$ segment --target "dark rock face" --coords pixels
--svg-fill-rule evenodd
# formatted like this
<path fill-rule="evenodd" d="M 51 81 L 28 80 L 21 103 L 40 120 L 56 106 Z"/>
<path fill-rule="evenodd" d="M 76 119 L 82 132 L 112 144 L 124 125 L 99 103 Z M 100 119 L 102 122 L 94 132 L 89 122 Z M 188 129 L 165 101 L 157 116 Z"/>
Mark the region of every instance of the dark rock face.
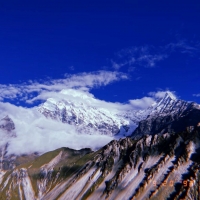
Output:
<path fill-rule="evenodd" d="M 133 138 L 137 137 L 141 137 L 148 134 L 151 135 L 160 133 L 164 133 L 168 132 L 169 133 L 180 132 L 186 129 L 186 127 L 193 127 L 197 125 L 200 121 L 200 109 L 199 109 L 197 104 L 193 103 L 191 103 L 186 109 L 181 112 L 177 112 L 173 114 L 169 114 L 164 116 L 160 115 L 153 116 L 149 116 L 147 119 L 140 122 L 139 125 L 133 133 L 132 136 Z"/>

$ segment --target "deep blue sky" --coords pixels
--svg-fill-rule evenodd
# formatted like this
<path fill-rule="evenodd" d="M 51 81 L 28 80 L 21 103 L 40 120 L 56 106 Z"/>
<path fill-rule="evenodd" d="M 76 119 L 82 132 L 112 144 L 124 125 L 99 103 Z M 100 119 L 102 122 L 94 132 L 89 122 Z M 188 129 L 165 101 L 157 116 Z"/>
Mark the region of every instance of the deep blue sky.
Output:
<path fill-rule="evenodd" d="M 176 91 L 177 95 L 184 100 L 191 100 L 200 103 L 200 97 L 193 96 L 193 94 L 200 94 L 200 1 L 163 1 L 133 0 L 125 1 L 112 0 L 91 1 L 43 0 L 37 1 L 7 0 L 5 1 L 0 1 L 0 84 L 17 84 L 21 81 L 45 79 L 50 76 L 52 79 L 63 78 L 65 73 L 70 73 L 74 74 L 82 72 L 88 72 L 100 70 L 118 71 L 130 74 L 130 80 L 117 82 L 103 88 L 92 90 L 93 94 L 98 98 L 110 101 L 114 101 L 125 102 L 129 99 L 140 98 L 147 95 L 148 92 L 168 89 L 172 91 Z M 155 62 L 151 67 L 150 63 L 152 60 Z M 122 66 L 114 68 L 114 64 Z M 133 57 L 136 61 L 130 62 Z"/>

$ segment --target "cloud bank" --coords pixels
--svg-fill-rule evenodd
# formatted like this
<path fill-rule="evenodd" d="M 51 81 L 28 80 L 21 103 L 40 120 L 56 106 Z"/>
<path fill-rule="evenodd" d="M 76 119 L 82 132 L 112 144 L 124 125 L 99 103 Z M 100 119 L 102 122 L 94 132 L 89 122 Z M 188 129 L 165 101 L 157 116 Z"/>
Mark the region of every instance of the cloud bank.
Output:
<path fill-rule="evenodd" d="M 9 142 L 8 154 L 20 154 L 37 152 L 42 153 L 62 147 L 67 147 L 75 149 L 79 149 L 87 147 L 91 148 L 95 150 L 110 142 L 114 138 L 108 136 L 95 134 L 93 135 L 82 134 L 78 134 L 74 126 L 66 124 L 61 123 L 61 122 L 45 118 L 45 117 L 38 112 L 36 108 L 25 108 L 16 106 L 9 103 L 0 103 L 0 110 L 1 112 L 0 117 L 1 119 L 9 113 L 9 117 L 14 121 L 15 125 L 15 130 L 17 137 L 10 138 L 6 137 L 4 142 L 1 137 L 1 145 L 6 144 L 4 143 Z"/>

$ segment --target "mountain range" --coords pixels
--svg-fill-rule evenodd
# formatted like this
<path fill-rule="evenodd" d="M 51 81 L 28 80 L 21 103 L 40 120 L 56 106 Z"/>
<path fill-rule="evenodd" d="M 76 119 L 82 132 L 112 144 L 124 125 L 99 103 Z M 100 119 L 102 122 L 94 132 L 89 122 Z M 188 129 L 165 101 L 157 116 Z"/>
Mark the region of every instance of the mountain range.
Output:
<path fill-rule="evenodd" d="M 113 136 L 113 140 L 98 150 L 97 151 L 87 148 L 77 150 L 64 147 L 41 154 L 37 152 L 17 155 L 13 154 L 6 154 L 9 147 L 9 139 L 0 143 L 1 168 L 0 169 L 0 199 L 43 200 L 92 199 L 90 200 L 105 199 L 115 200 L 130 199 L 142 200 L 149 199 L 153 200 L 160 199 L 164 199 L 168 200 L 175 199 L 200 199 L 200 106 L 194 102 L 188 102 L 177 99 L 171 92 L 167 92 L 163 98 L 157 98 L 155 102 L 146 109 L 128 110 L 124 111 L 110 110 L 104 107 L 96 106 L 94 98 L 86 95 L 74 94 L 74 98 L 78 98 L 80 101 L 73 101 L 66 99 L 55 99 L 51 98 L 37 108 L 38 112 L 43 115 L 48 119 L 60 122 L 74 126 L 80 134 L 94 134 L 94 133 Z M 6 115 L 0 122 L 0 133 L 3 138 L 17 138 L 16 126 L 13 119 Z"/>
<path fill-rule="evenodd" d="M 167 92 L 163 98 L 157 98 L 155 102 L 152 105 L 145 109 L 130 109 L 125 111 L 117 110 L 112 110 L 108 108 L 101 106 L 97 107 L 93 106 L 96 100 L 92 97 L 76 92 L 75 94 L 73 90 L 69 93 L 75 98 L 80 97 L 82 98 L 78 101 L 74 102 L 66 99 L 56 99 L 50 98 L 38 108 L 39 112 L 48 118 L 60 121 L 64 123 L 75 125 L 75 126 L 79 133 L 86 133 L 91 134 L 95 132 L 96 133 L 114 136 L 116 135 L 127 136 L 131 134 L 135 129 L 140 121 L 145 119 L 149 116 L 158 116 L 166 115 L 170 113 L 176 113 L 181 112 L 189 106 L 189 103 L 181 100 L 177 100 L 175 96 L 171 92 Z M 64 90 L 60 92 L 63 94 L 68 94 L 69 92 L 68 90 Z"/>

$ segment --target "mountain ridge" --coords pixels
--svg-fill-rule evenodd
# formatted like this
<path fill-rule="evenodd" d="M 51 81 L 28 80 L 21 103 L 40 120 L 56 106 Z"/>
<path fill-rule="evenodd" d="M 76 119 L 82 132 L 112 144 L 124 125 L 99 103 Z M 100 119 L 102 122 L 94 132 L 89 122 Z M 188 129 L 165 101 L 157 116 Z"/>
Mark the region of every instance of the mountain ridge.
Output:
<path fill-rule="evenodd" d="M 116 136 L 115 135 L 127 136 L 132 134 L 132 133 L 137 127 L 140 121 L 144 120 L 150 116 L 159 115 L 166 115 L 170 113 L 176 113 L 181 110 L 187 109 L 187 106 L 191 103 L 181 100 L 177 99 L 171 92 L 166 92 L 163 98 L 159 97 L 153 104 L 146 109 L 142 109 L 136 110 L 135 109 L 124 111 L 117 111 L 113 112 L 106 108 L 101 107 L 99 108 L 89 104 L 84 104 L 84 101 L 76 102 L 69 101 L 68 99 L 60 99 L 58 100 L 50 98 L 46 102 L 39 106 L 38 111 L 46 117 L 66 123 L 74 125 L 79 133 L 87 133 L 92 134 L 93 132 L 97 132 L 101 134 Z M 94 97 L 87 96 L 86 98 L 84 95 L 82 99 L 87 98 L 89 102 L 95 101 Z M 77 96 L 83 94 L 77 94 L 74 92 Z"/>

